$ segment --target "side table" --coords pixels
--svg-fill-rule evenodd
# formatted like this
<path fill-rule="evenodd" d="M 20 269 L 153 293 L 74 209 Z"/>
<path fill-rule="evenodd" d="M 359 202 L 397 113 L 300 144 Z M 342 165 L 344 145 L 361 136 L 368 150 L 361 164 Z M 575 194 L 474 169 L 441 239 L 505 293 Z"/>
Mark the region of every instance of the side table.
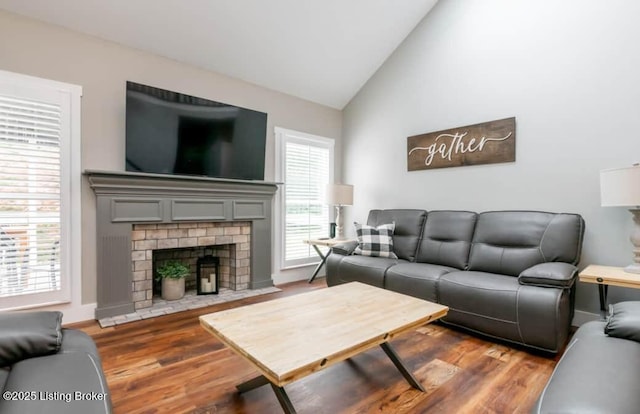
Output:
<path fill-rule="evenodd" d="M 579 280 L 582 282 L 598 284 L 600 305 L 601 311 L 606 312 L 608 289 L 608 285 L 630 288 L 640 289 L 640 274 L 629 273 L 624 271 L 623 267 L 617 267 L 594 265 L 588 265 L 579 275 Z"/>
<path fill-rule="evenodd" d="M 320 239 L 315 239 L 305 240 L 302 242 L 312 246 L 321 259 L 321 261 L 316 267 L 311 277 L 309 278 L 308 283 L 312 283 L 315 278 L 331 253 L 331 249 L 325 254 L 320 250 L 318 246 L 322 246 L 331 248 L 335 245 L 351 241 L 347 239 L 342 240 L 326 238 L 328 239 Z"/>

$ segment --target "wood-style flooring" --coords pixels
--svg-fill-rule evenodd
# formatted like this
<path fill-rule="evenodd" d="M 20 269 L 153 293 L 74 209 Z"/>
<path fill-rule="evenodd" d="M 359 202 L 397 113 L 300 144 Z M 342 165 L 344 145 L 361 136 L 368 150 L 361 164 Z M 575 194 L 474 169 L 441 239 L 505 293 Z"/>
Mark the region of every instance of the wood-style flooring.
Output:
<path fill-rule="evenodd" d="M 489 341 L 437 324 L 428 324 L 391 342 L 398 353 L 426 389 L 425 394 L 411 388 L 381 349 L 376 348 L 288 385 L 287 392 L 298 413 L 441 413 L 445 414 L 482 413 L 528 413 L 549 378 L 558 359 Z M 251 365 L 228 349 L 200 326 L 198 316 L 220 310 L 326 287 L 324 280 L 320 279 L 310 285 L 305 281 L 279 286 L 284 291 L 200 309 L 164 316 L 103 329 L 95 322 L 85 322 L 71 326 L 83 330 L 93 337 L 99 349 L 110 390 L 115 413 L 278 413 L 283 412 L 271 388 L 267 386 L 239 395 L 234 386 L 258 375 Z"/>

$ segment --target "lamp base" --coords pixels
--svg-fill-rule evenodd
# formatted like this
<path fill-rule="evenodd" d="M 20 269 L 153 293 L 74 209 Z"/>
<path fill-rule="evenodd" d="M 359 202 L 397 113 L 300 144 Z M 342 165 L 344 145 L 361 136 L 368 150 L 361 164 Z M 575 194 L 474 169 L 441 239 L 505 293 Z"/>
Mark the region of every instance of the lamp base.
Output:
<path fill-rule="evenodd" d="M 336 210 L 336 215 L 335 219 L 336 225 L 336 234 L 334 238 L 336 240 L 344 240 L 346 239 L 344 231 L 344 227 L 342 215 L 342 207 L 341 205 L 337 205 L 335 206 Z"/>
<path fill-rule="evenodd" d="M 634 261 L 635 262 L 625 268 L 625 272 L 631 273 L 640 274 L 640 209 L 636 208 L 628 210 L 633 214 L 633 220 L 634 224 L 631 233 L 630 240 L 633 246 Z"/>

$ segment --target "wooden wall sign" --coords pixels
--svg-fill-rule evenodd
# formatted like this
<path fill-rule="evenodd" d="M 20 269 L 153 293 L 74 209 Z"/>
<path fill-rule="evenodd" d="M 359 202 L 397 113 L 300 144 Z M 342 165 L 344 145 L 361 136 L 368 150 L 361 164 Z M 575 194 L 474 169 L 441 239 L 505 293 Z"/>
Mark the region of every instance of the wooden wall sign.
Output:
<path fill-rule="evenodd" d="M 510 162 L 515 161 L 515 117 L 503 119 L 408 137 L 407 142 L 408 171 L 461 166 Z"/>

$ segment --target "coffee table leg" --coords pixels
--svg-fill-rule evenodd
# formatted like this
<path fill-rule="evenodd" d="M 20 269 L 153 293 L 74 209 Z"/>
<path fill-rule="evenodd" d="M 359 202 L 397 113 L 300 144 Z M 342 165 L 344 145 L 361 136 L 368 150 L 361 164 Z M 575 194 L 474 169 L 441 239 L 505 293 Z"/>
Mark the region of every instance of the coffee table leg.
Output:
<path fill-rule="evenodd" d="M 423 387 L 406 367 L 400 358 L 388 342 L 380 344 L 381 347 L 397 368 L 412 387 L 424 392 L 426 391 Z"/>
<path fill-rule="evenodd" d="M 296 411 L 287 394 L 284 388 L 275 385 L 271 382 L 271 386 L 283 410 L 287 414 L 295 414 Z"/>
<path fill-rule="evenodd" d="M 268 384 L 271 386 L 283 410 L 287 414 L 295 414 L 296 412 L 284 388 L 277 386 L 271 383 L 265 376 L 261 375 L 254 378 L 236 386 L 239 393 L 243 393 Z"/>
<path fill-rule="evenodd" d="M 265 385 L 270 384 L 270 382 L 265 376 L 261 375 L 254 378 L 236 386 L 239 393 L 246 392 Z"/>

